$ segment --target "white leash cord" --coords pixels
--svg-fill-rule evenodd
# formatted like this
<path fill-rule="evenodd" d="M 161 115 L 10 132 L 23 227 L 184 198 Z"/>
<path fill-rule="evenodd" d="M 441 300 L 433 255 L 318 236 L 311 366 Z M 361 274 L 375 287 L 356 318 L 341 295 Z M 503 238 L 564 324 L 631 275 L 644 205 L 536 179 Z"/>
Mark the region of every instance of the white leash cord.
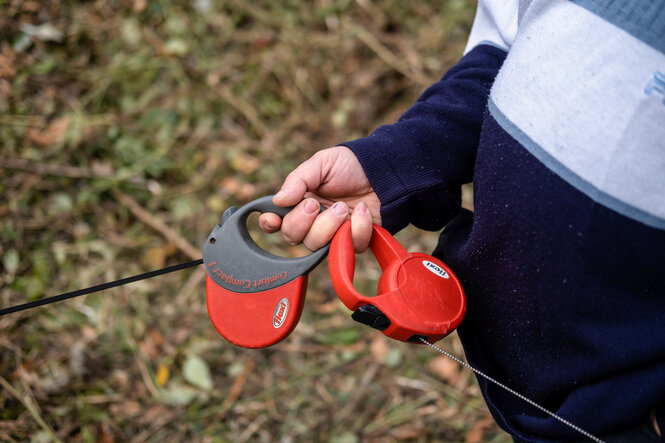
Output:
<path fill-rule="evenodd" d="M 533 406 L 542 411 L 573 429 L 592 440 L 599 443 L 604 443 L 604 441 L 551 411 L 545 408 L 528 398 L 498 381 L 490 377 L 481 371 L 473 367 L 467 363 L 440 348 L 421 337 L 420 341 L 442 354 L 450 358 L 459 364 L 469 369 L 478 375 L 493 383 L 514 395 Z"/>

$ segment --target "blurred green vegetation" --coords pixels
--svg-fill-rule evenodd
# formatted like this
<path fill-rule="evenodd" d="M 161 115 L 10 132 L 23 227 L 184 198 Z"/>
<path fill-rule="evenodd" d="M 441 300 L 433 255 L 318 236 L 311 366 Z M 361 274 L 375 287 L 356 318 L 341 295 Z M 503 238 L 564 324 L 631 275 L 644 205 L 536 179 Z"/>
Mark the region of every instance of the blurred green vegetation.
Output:
<path fill-rule="evenodd" d="M 318 149 L 367 134 L 379 124 L 395 120 L 421 92 L 460 57 L 476 6 L 467 0 L 430 2 L 347 0 L 286 1 L 206 0 L 149 2 L 145 0 L 67 2 L 3 0 L 0 6 L 0 306 L 8 306 L 200 257 L 199 247 L 224 209 L 276 191 L 288 172 Z M 472 375 L 422 347 L 387 341 L 381 334 L 353 322 L 333 291 L 324 264 L 311 274 L 307 303 L 300 324 L 289 338 L 273 348 L 250 351 L 234 347 L 217 335 L 206 316 L 203 269 L 188 270 L 0 319 L 0 441 L 131 441 L 344 441 L 508 441 L 489 417 Z M 412 250 L 431 251 L 437 235 L 408 229 L 398 238 Z M 371 258 L 362 255 L 356 278 L 362 291 L 375 287 L 378 271 Z M 275 238 L 254 234 L 281 254 L 298 254 Z M 457 354 L 463 353 L 456 337 L 447 338 L 441 345 Z"/>

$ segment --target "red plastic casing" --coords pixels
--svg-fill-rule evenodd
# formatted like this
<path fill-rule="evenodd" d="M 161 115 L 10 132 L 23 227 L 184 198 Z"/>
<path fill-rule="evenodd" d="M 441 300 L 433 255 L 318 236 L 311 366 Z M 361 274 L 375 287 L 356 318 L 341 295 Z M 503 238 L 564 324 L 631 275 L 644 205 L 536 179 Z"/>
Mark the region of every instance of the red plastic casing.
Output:
<path fill-rule="evenodd" d="M 306 294 L 307 282 L 307 275 L 305 274 L 286 284 L 269 290 L 251 293 L 238 293 L 225 289 L 214 282 L 208 274 L 206 278 L 206 297 L 209 316 L 216 330 L 226 339 L 232 343 L 245 348 L 260 348 L 272 345 L 282 340 L 290 334 L 296 326 L 301 315 Z"/>
<path fill-rule="evenodd" d="M 351 238 L 351 226 L 350 221 L 343 225 L 332 240 L 329 256 L 329 266 L 332 283 L 339 297 L 346 306 L 353 311 L 364 305 L 371 304 L 380 310 L 390 321 L 390 326 L 382 332 L 387 336 L 397 340 L 413 342 L 415 337 L 423 337 L 432 342 L 439 340 L 454 330 L 461 322 L 465 313 L 466 303 L 463 289 L 456 276 L 443 262 L 432 256 L 420 253 L 410 253 L 384 228 L 374 225 L 370 248 L 377 260 L 383 272 L 378 282 L 377 295 L 373 297 L 362 296 L 353 286 L 356 259 Z"/>

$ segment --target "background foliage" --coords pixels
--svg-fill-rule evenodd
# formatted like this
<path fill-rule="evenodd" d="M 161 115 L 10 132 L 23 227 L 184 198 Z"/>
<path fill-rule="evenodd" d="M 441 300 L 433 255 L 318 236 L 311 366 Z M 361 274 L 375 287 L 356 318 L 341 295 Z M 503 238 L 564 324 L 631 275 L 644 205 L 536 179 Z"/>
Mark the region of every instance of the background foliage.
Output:
<path fill-rule="evenodd" d="M 349 0 L 282 1 L 206 0 L 149 2 L 145 0 L 67 2 L 0 0 L 0 304 L 8 306 L 200 257 L 199 247 L 224 209 L 276 191 L 287 173 L 318 149 L 366 134 L 381 123 L 394 121 L 421 92 L 460 57 L 474 12 L 473 2 L 458 0 L 429 2 Z M 233 347 L 217 335 L 206 316 L 203 269 L 185 271 L 0 319 L 0 441 L 131 441 L 331 441 L 508 441 L 489 416 L 472 375 L 427 348 L 388 341 L 380 334 L 352 321 L 331 287 L 325 264 L 312 273 L 304 314 L 298 328 L 287 340 L 269 349 L 250 351 Z M 410 250 L 432 251 L 437 235 L 408 229 L 398 237 Z M 376 285 L 377 266 L 363 255 L 356 282 L 366 292 Z M 282 254 L 301 254 L 272 237 L 255 234 L 260 242 Z M 441 346 L 461 355 L 457 337 L 448 337 Z"/>

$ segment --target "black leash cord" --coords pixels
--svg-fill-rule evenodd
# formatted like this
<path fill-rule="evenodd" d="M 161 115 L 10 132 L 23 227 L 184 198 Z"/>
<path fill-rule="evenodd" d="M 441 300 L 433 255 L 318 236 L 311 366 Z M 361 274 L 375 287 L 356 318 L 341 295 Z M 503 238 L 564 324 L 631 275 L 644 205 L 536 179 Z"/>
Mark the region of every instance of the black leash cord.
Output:
<path fill-rule="evenodd" d="M 199 259 L 151 271 L 141 274 L 113 281 L 90 287 L 61 294 L 6 308 L 0 310 L 0 317 L 13 313 L 57 302 L 84 295 L 120 286 L 138 281 L 181 270 L 199 265 L 203 263 L 203 259 Z"/>

